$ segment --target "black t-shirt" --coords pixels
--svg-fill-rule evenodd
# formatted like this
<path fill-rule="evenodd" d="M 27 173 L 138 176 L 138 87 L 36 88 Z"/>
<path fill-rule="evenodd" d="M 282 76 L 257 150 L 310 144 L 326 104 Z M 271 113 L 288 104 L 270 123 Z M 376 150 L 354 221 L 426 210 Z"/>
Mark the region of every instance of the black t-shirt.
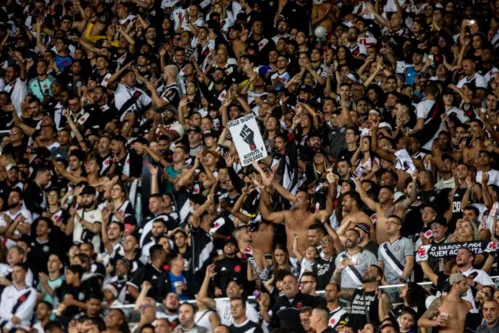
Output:
<path fill-rule="evenodd" d="M 42 272 L 47 273 L 47 262 L 50 254 L 55 253 L 60 253 L 58 244 L 52 241 L 40 242 L 35 236 L 31 242 L 31 251 L 29 252 L 29 256 L 31 261 L 31 265 L 30 267 L 33 271 L 34 277 L 38 277 L 38 273 Z"/>
<path fill-rule="evenodd" d="M 74 286 L 70 286 L 64 281 L 60 287 L 56 289 L 56 295 L 60 302 L 62 303 L 66 295 L 72 295 L 73 299 L 79 302 L 85 302 L 91 291 L 82 284 L 78 287 Z M 81 311 L 79 307 L 71 305 L 72 306 L 68 306 L 62 314 L 63 317 L 69 318 L 73 317 Z"/>
<path fill-rule="evenodd" d="M 255 323 L 248 319 L 242 324 L 237 326 L 234 322 L 230 327 L 230 332 L 233 333 L 263 333 L 263 330 Z"/>
<path fill-rule="evenodd" d="M 371 323 L 374 325 L 379 325 L 380 323 L 378 311 L 378 304 L 379 300 L 378 296 L 375 291 L 370 292 L 366 292 L 362 289 L 356 289 L 354 293 L 352 298 L 350 316 L 351 322 L 354 332 L 363 329 L 366 323 Z"/>
<path fill-rule="evenodd" d="M 217 273 L 217 277 L 215 280 L 215 285 L 222 290 L 222 291 L 225 296 L 228 283 L 234 278 L 246 285 L 247 275 L 246 269 L 247 267 L 241 259 L 236 256 L 235 258 L 230 258 L 226 257 L 216 262 L 215 267 L 215 272 Z"/>
<path fill-rule="evenodd" d="M 317 260 L 316 260 L 313 266 L 313 271 L 317 277 L 317 290 L 324 290 L 326 286 L 329 282 L 335 269 L 334 257 L 331 257 L 330 260 L 326 260 L 321 257 Z"/>
<path fill-rule="evenodd" d="M 149 263 L 137 270 L 132 279 L 128 284 L 135 287 L 140 291 L 142 287 L 142 283 L 147 280 L 152 286 L 147 295 L 149 297 L 156 299 L 156 295 L 158 294 L 157 285 L 158 280 L 160 276 L 163 272 L 158 268 Z"/>

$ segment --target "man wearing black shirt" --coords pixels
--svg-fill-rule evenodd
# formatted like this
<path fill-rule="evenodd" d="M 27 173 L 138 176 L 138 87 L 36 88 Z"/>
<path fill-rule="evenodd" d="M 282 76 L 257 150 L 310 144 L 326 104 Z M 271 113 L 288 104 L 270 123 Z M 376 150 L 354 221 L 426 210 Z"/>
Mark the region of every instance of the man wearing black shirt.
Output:
<path fill-rule="evenodd" d="M 215 281 L 216 286 L 215 291 L 215 296 L 225 296 L 225 291 L 229 282 L 235 277 L 244 284 L 246 284 L 247 280 L 246 266 L 240 258 L 236 256 L 238 250 L 237 246 L 237 242 L 233 236 L 227 236 L 224 241 L 223 254 L 224 252 L 224 258 L 216 262 L 215 271 L 217 274 L 217 278 Z"/>
<path fill-rule="evenodd" d="M 31 267 L 33 271 L 34 276 L 38 276 L 39 272 L 47 273 L 47 265 L 48 259 L 51 253 L 57 252 L 57 244 L 50 240 L 50 236 L 53 227 L 53 223 L 51 219 L 46 217 L 41 217 L 36 221 L 34 223 L 36 234 L 32 238 L 31 245 L 30 258 L 32 261 Z"/>
<path fill-rule="evenodd" d="M 139 289 L 144 281 L 148 281 L 152 286 L 147 295 L 149 297 L 155 298 L 157 295 L 157 285 L 158 279 L 162 273 L 162 268 L 166 258 L 166 253 L 162 246 L 158 244 L 154 245 L 150 248 L 150 258 L 151 262 L 139 269 L 134 275 L 132 280 L 128 284 L 128 291 L 135 300 L 139 294 Z"/>
<path fill-rule="evenodd" d="M 381 268 L 375 265 L 371 265 L 365 272 L 362 287 L 361 289 L 356 289 L 353 294 L 351 306 L 350 317 L 354 332 L 363 329 L 366 323 L 371 323 L 374 325 L 380 325 L 380 320 L 378 310 L 379 297 L 387 298 L 385 304 L 390 304 L 390 300 L 386 294 L 381 294 L 378 288 L 383 275 Z"/>
<path fill-rule="evenodd" d="M 65 322 L 86 308 L 86 301 L 88 294 L 88 290 L 82 287 L 82 281 L 81 281 L 84 271 L 83 267 L 76 265 L 70 265 L 66 272 L 65 280 L 61 286 L 56 290 L 56 295 L 60 303 L 64 304 L 65 308 L 58 318 L 59 319 Z"/>
<path fill-rule="evenodd" d="M 234 322 L 230 327 L 231 333 L 263 333 L 262 329 L 255 323 L 247 318 L 246 313 L 246 302 L 242 297 L 231 298 L 230 305 L 230 309 Z"/>
<path fill-rule="evenodd" d="M 272 310 L 271 325 L 272 328 L 280 327 L 296 333 L 305 333 L 301 324 L 299 315 L 300 309 L 306 306 L 315 307 L 320 305 L 316 297 L 302 294 L 299 290 L 298 282 L 295 276 L 289 273 L 283 278 L 283 290 L 284 296 L 280 297 Z"/>
<path fill-rule="evenodd" d="M 334 242 L 330 236 L 325 236 L 320 243 L 322 251 L 320 256 L 315 262 L 313 266 L 313 271 L 317 277 L 317 290 L 324 290 L 325 287 L 329 282 L 335 269 L 334 250 Z"/>
<path fill-rule="evenodd" d="M 30 183 L 25 191 L 25 204 L 27 209 L 32 212 L 33 218 L 36 218 L 41 215 L 45 208 L 47 204 L 46 196 L 43 190 L 48 184 L 51 176 L 50 171 L 48 167 L 41 165 L 36 171 L 35 177 L 34 181 Z"/>

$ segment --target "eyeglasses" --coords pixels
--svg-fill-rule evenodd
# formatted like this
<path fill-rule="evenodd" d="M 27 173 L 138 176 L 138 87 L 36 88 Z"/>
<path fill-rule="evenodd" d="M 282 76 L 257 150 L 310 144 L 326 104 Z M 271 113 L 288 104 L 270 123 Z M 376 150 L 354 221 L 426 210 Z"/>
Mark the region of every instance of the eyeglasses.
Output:
<path fill-rule="evenodd" d="M 394 221 L 386 221 L 385 224 L 387 225 L 396 224 L 394 225 L 399 225 L 399 223 Z"/>
<path fill-rule="evenodd" d="M 313 283 L 313 281 L 300 281 L 299 284 L 301 285 L 311 283 Z"/>

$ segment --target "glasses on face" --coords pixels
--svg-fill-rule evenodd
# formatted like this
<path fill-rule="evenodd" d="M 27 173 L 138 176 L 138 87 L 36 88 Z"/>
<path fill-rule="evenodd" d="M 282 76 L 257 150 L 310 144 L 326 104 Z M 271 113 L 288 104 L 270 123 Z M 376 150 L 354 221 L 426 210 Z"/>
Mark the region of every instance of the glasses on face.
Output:
<path fill-rule="evenodd" d="M 386 225 L 393 225 L 393 224 L 397 225 L 400 223 L 393 221 L 386 221 Z"/>
<path fill-rule="evenodd" d="M 299 284 L 302 285 L 314 282 L 312 281 L 300 281 Z"/>
<path fill-rule="evenodd" d="M 152 306 L 149 304 L 143 304 L 139 306 L 139 310 L 144 310 Z"/>

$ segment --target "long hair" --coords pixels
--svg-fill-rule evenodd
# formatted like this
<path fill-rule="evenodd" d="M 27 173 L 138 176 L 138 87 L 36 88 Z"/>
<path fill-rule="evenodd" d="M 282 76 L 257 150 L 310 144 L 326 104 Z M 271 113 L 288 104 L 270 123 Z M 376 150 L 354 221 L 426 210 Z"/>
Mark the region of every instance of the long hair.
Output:
<path fill-rule="evenodd" d="M 287 247 L 281 244 L 276 244 L 276 245 L 273 250 L 272 254 L 273 254 L 272 258 L 273 268 L 273 272 L 274 276 L 276 275 L 278 271 L 283 269 L 279 269 L 278 264 L 275 258 L 274 252 L 277 250 L 282 250 L 285 254 L 285 263 L 284 261 L 285 266 L 284 270 L 289 271 L 291 271 L 291 264 L 289 258 L 289 253 Z"/>
<path fill-rule="evenodd" d="M 417 306 L 417 320 L 422 316 L 426 309 L 425 304 L 427 293 L 425 289 L 421 286 L 416 283 L 412 282 L 408 282 L 407 285 L 408 290 L 407 291 L 406 301 L 408 305 L 412 308 Z"/>

